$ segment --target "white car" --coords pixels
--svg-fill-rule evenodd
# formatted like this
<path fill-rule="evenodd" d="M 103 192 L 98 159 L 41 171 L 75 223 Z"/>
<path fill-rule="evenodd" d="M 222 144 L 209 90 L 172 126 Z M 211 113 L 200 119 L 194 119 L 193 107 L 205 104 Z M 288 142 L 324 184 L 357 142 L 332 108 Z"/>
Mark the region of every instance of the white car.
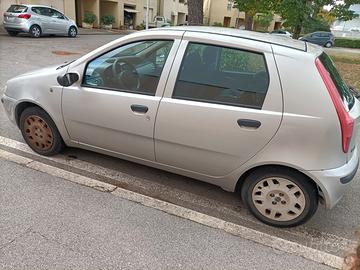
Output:
<path fill-rule="evenodd" d="M 265 34 L 234 29 L 186 26 L 158 28 L 125 36 L 91 52 L 70 63 L 31 72 L 9 80 L 1 100 L 8 116 L 20 129 L 25 140 L 34 151 L 43 155 L 55 155 L 65 146 L 78 147 L 114 156 L 183 175 L 217 185 L 228 191 L 239 191 L 245 204 L 258 219 L 270 225 L 284 227 L 302 224 L 312 217 L 321 201 L 330 209 L 338 202 L 350 186 L 358 167 L 357 135 L 360 121 L 360 104 L 343 81 L 328 55 L 319 46 L 296 40 Z"/>
<path fill-rule="evenodd" d="M 290 38 L 292 38 L 292 34 L 290 32 L 283 30 L 275 30 L 270 33 L 270 34 L 274 35 L 283 36 Z"/>

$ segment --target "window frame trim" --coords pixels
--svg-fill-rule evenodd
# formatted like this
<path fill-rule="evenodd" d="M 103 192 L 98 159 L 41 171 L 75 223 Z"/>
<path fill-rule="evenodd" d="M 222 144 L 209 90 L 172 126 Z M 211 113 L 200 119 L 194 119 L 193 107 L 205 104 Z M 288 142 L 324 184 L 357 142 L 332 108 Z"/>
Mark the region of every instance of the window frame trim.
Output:
<path fill-rule="evenodd" d="M 119 48 L 135 43 L 146 41 L 172 41 L 172 44 L 173 43 L 163 67 L 160 75 L 159 80 L 160 82 L 161 76 L 162 78 L 164 68 L 168 60 L 168 58 L 172 49 L 175 44 L 176 38 L 163 38 L 161 39 L 143 39 L 131 41 L 127 43 L 124 43 L 116 47 L 110 49 L 105 52 L 98 55 L 88 60 L 87 61 L 83 70 L 83 72 L 80 87 L 83 88 L 85 87 L 88 88 L 103 90 L 117 92 L 129 93 L 141 95 L 152 96 L 156 96 L 157 88 L 154 93 L 147 93 L 143 92 L 143 93 L 131 91 L 129 90 L 117 89 L 106 87 L 94 86 L 88 85 L 84 83 L 86 72 L 87 69 L 89 64 L 96 59 L 101 57 L 106 54 Z M 158 88 L 159 83 L 159 81 L 157 86 Z"/>
<path fill-rule="evenodd" d="M 211 104 L 215 104 L 233 107 L 240 108 L 254 109 L 258 110 L 262 110 L 263 108 L 266 97 L 269 90 L 271 77 L 269 71 L 268 64 L 266 60 L 265 54 L 264 52 L 254 51 L 246 49 L 241 48 L 222 45 L 206 43 L 207 42 L 200 42 L 188 40 L 184 54 L 182 56 L 181 62 L 178 73 L 177 73 L 175 82 L 174 87 L 172 90 L 170 98 L 172 99 L 198 102 Z M 241 105 L 236 105 L 232 103 L 217 101 L 202 100 L 194 98 L 182 98 L 174 97 L 175 90 L 178 82 L 181 71 L 185 58 L 186 55 L 189 48 L 190 44 L 194 44 L 207 45 L 219 47 L 227 49 L 233 49 L 251 53 L 258 54 L 262 56 L 265 64 L 265 68 L 268 79 L 267 88 L 266 90 L 264 99 L 261 106 Z"/>

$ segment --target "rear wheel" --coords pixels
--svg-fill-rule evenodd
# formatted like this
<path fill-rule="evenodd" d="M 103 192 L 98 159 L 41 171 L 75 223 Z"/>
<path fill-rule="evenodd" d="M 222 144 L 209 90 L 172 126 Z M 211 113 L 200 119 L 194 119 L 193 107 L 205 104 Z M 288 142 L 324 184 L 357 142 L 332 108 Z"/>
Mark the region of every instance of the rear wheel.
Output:
<path fill-rule="evenodd" d="M 27 144 L 37 153 L 42 155 L 49 156 L 54 155 L 60 152 L 65 146 L 60 134 L 55 124 L 48 114 L 44 111 L 38 107 L 30 107 L 25 109 L 22 113 L 20 117 L 20 128 L 23 136 Z"/>
<path fill-rule="evenodd" d="M 40 37 L 42 32 L 41 33 L 41 29 L 40 26 L 36 25 L 35 25 L 31 26 L 29 33 L 30 33 L 30 35 L 34 38 L 38 38 Z"/>
<path fill-rule="evenodd" d="M 77 31 L 76 27 L 72 26 L 69 28 L 68 35 L 70 37 L 75 38 L 77 35 Z"/>
<path fill-rule="evenodd" d="M 11 36 L 17 36 L 18 34 L 18 32 L 17 31 L 13 31 L 7 30 L 7 33 Z"/>
<path fill-rule="evenodd" d="M 255 217 L 266 224 L 278 227 L 292 227 L 302 224 L 311 218 L 316 212 L 318 205 L 318 196 L 317 187 L 305 176 L 292 170 L 274 167 L 257 170 L 250 174 L 245 181 L 242 188 L 241 193 L 243 201 Z"/>
<path fill-rule="evenodd" d="M 325 45 L 326 48 L 330 48 L 334 45 L 330 42 L 327 42 Z"/>

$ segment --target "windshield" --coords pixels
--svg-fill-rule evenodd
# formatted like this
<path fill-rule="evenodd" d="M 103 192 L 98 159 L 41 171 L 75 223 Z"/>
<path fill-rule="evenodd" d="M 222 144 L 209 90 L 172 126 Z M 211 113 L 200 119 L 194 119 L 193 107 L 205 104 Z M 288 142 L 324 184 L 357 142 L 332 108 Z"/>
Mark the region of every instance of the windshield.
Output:
<path fill-rule="evenodd" d="M 7 11 L 7 12 L 16 13 L 22 13 L 26 11 L 27 9 L 27 7 L 22 5 L 11 5 Z"/>
<path fill-rule="evenodd" d="M 319 58 L 322 63 L 331 76 L 332 80 L 336 87 L 339 93 L 344 104 L 348 109 L 349 110 L 353 107 L 355 100 L 354 96 L 349 88 L 343 80 L 341 76 L 337 70 L 333 62 L 329 56 L 325 53 L 323 53 Z"/>

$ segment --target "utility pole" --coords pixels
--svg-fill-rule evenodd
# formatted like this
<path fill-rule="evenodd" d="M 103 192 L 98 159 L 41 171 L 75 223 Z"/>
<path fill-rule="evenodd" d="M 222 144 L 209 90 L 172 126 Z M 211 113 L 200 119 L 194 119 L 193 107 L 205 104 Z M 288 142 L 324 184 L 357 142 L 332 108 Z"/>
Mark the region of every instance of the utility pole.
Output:
<path fill-rule="evenodd" d="M 149 27 L 149 0 L 147 0 L 146 9 L 146 31 Z"/>

